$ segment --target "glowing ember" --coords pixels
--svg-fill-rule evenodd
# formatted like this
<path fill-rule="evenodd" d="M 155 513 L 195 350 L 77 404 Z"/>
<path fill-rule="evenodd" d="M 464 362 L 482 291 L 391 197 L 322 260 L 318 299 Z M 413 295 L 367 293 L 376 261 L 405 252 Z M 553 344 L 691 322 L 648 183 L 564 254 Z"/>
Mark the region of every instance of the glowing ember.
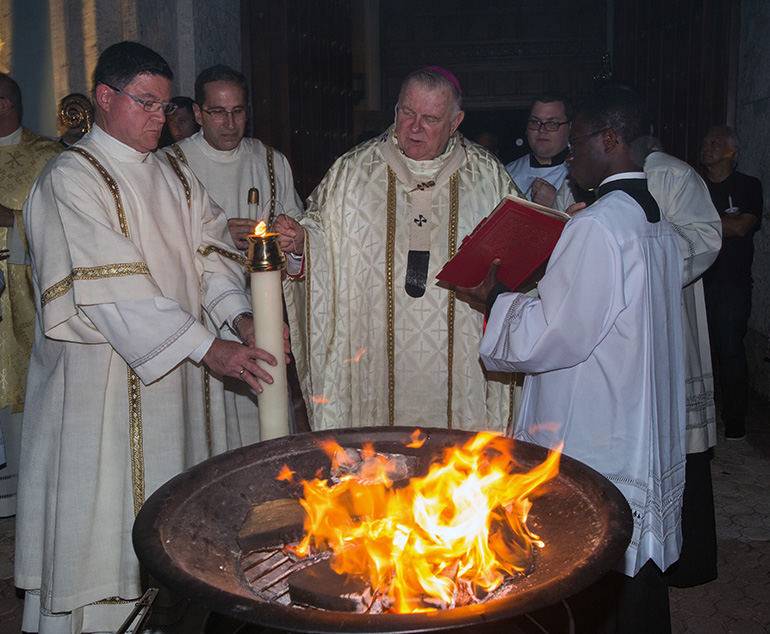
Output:
<path fill-rule="evenodd" d="M 426 476 L 397 482 L 407 457 L 376 453 L 371 446 L 361 450 L 345 449 L 332 442 L 322 446 L 332 461 L 332 474 L 344 473 L 336 478 L 337 484 L 324 480 L 303 481 L 304 499 L 299 500 L 306 511 L 305 537 L 295 550 L 300 557 L 324 550 L 334 551 L 330 566 L 337 573 L 363 578 L 381 599 L 383 608 L 400 613 L 425 611 L 459 604 L 460 594 L 482 597 L 516 574 L 526 574 L 531 564 L 533 547 L 544 546 L 525 524 L 535 489 L 558 473 L 559 452 L 552 452 L 544 463 L 527 473 L 512 473 L 515 462 L 495 433 L 480 433 L 462 447 L 446 449 L 442 463 L 433 464 Z M 425 441 L 417 431 L 411 438 L 412 444 Z M 291 472 L 284 470 L 281 477 L 286 478 Z"/>

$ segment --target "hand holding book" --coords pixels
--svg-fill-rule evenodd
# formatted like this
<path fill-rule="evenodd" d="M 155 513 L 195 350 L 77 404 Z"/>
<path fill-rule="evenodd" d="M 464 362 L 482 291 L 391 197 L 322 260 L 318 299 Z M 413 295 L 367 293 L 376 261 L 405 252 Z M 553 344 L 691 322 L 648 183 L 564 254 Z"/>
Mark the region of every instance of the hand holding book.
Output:
<path fill-rule="evenodd" d="M 547 208 L 523 199 L 507 196 L 489 216 L 478 225 L 470 235 L 463 240 L 454 257 L 450 259 L 438 274 L 437 279 L 453 286 L 471 290 L 484 282 L 494 260 L 500 260 L 497 278 L 511 290 L 521 290 L 533 286 L 543 275 L 548 259 L 560 236 L 564 225 L 570 216 L 563 212 Z"/>

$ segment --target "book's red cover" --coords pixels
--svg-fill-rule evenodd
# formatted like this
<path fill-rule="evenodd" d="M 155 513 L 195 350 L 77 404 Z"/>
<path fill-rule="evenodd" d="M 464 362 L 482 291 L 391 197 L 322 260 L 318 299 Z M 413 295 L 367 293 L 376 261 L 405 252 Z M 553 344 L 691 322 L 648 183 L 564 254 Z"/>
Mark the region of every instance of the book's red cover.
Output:
<path fill-rule="evenodd" d="M 565 213 L 538 205 L 529 201 L 508 196 L 462 242 L 454 257 L 449 260 L 438 274 L 436 279 L 455 286 L 474 287 L 483 281 L 493 260 L 499 257 L 501 264 L 496 277 L 509 288 L 515 290 L 531 285 L 542 277 L 548 259 L 554 248 L 569 217 Z"/>

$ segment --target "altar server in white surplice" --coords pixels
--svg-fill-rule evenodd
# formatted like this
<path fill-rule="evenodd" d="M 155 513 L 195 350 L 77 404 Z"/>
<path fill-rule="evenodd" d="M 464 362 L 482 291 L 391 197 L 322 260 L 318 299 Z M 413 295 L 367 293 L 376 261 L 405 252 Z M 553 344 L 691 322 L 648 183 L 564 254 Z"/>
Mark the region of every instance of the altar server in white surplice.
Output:
<path fill-rule="evenodd" d="M 256 139 L 244 137 L 248 108 L 248 88 L 244 74 L 224 65 L 216 65 L 201 72 L 196 79 L 194 113 L 201 128 L 197 133 L 164 149 L 188 165 L 203 184 L 212 198 L 225 212 L 233 241 L 241 251 L 248 249 L 247 236 L 253 233 L 258 221 L 283 213 L 296 218 L 302 213 L 302 203 L 295 190 L 292 171 L 284 155 Z M 231 449 L 260 441 L 260 434 L 256 395 L 240 380 L 225 377 L 211 381 L 212 410 L 225 408 L 227 424 L 227 448 Z M 248 193 L 251 188 L 258 189 L 260 201 L 256 210 L 249 210 Z M 233 338 L 228 327 L 219 332 L 223 338 Z"/>
<path fill-rule="evenodd" d="M 685 419 L 683 351 L 680 300 L 683 262 L 675 233 L 661 213 L 631 152 L 631 142 L 641 136 L 643 107 L 629 95 L 602 96 L 584 104 L 572 123 L 568 161 L 572 175 L 583 189 L 598 188 L 598 201 L 569 220 L 538 286 L 539 298 L 506 292 L 491 297 L 491 310 L 480 353 L 488 369 L 527 372 L 515 437 L 552 448 L 563 442 L 563 451 L 601 472 L 620 489 L 631 507 L 634 525 L 630 544 L 617 569 L 574 603 L 577 631 L 670 633 L 667 583 L 662 572 L 678 559 L 681 545 L 681 508 L 685 469 Z M 589 629 L 596 619 L 610 629 Z"/>
<path fill-rule="evenodd" d="M 290 255 L 291 273 L 304 264 L 303 277 L 287 281 L 286 290 L 295 355 L 314 430 L 371 425 L 416 425 L 505 431 L 514 413 L 512 376 L 488 377 L 477 358 L 482 316 L 447 290 L 436 285 L 435 276 L 462 241 L 505 195 L 520 193 L 496 157 L 455 132 L 463 118 L 459 82 L 445 69 L 428 68 L 412 73 L 403 84 L 396 111 L 396 124 L 379 136 L 356 147 L 336 161 L 312 195 L 300 225 L 282 216 L 276 224 L 284 248 Z"/>
<path fill-rule="evenodd" d="M 645 135 L 634 142 L 635 150 L 641 153 L 650 192 L 658 203 L 664 216 L 673 227 L 678 240 L 684 263 L 681 303 L 682 309 L 685 370 L 686 422 L 686 481 L 683 506 L 683 544 L 680 560 L 666 572 L 671 586 L 688 587 L 712 581 L 717 575 L 717 541 L 711 470 L 711 448 L 716 445 L 716 411 L 714 399 L 714 384 L 703 283 L 701 277 L 718 256 L 721 246 L 722 230 L 720 218 L 704 181 L 690 165 L 657 149 L 657 141 L 646 134 L 651 126 L 645 125 Z M 574 202 L 571 190 L 565 185 L 558 193 L 555 208 L 565 209 Z M 626 86 L 610 84 L 602 90 L 629 90 Z"/>
<path fill-rule="evenodd" d="M 243 284 L 242 269 L 225 218 L 187 167 L 161 153 L 154 153 L 170 102 L 172 73 L 165 61 L 150 49 L 130 41 L 110 46 L 100 57 L 94 75 L 95 125 L 77 146 L 62 153 L 42 171 L 24 207 L 24 224 L 31 252 L 37 317 L 23 427 L 14 584 L 26 591 L 23 632 L 111 632 L 117 629 L 142 593 L 139 565 L 130 542 L 133 519 L 148 495 L 173 476 L 212 455 L 212 438 L 225 424 L 208 416 L 204 365 L 217 373 L 240 378 L 261 392 L 260 381 L 271 380 L 256 364 L 257 357 L 275 362 L 272 356 L 253 347 L 253 320 L 241 318 L 238 332 L 251 346 L 218 339 L 200 322 L 204 310 L 216 324 L 229 323 L 251 308 Z"/>

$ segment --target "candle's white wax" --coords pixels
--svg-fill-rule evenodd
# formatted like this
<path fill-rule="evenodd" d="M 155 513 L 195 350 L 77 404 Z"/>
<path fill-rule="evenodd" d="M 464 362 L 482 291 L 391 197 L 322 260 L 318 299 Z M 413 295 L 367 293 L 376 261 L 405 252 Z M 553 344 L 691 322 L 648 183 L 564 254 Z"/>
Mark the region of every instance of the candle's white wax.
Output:
<path fill-rule="evenodd" d="M 278 361 L 278 366 L 271 366 L 261 361 L 257 362 L 275 379 L 271 385 L 261 381 L 264 391 L 258 396 L 260 427 L 260 437 L 262 441 L 289 435 L 288 406 L 288 392 L 283 333 L 283 315 L 281 271 L 251 272 L 251 287 L 256 347 L 270 352 Z"/>

